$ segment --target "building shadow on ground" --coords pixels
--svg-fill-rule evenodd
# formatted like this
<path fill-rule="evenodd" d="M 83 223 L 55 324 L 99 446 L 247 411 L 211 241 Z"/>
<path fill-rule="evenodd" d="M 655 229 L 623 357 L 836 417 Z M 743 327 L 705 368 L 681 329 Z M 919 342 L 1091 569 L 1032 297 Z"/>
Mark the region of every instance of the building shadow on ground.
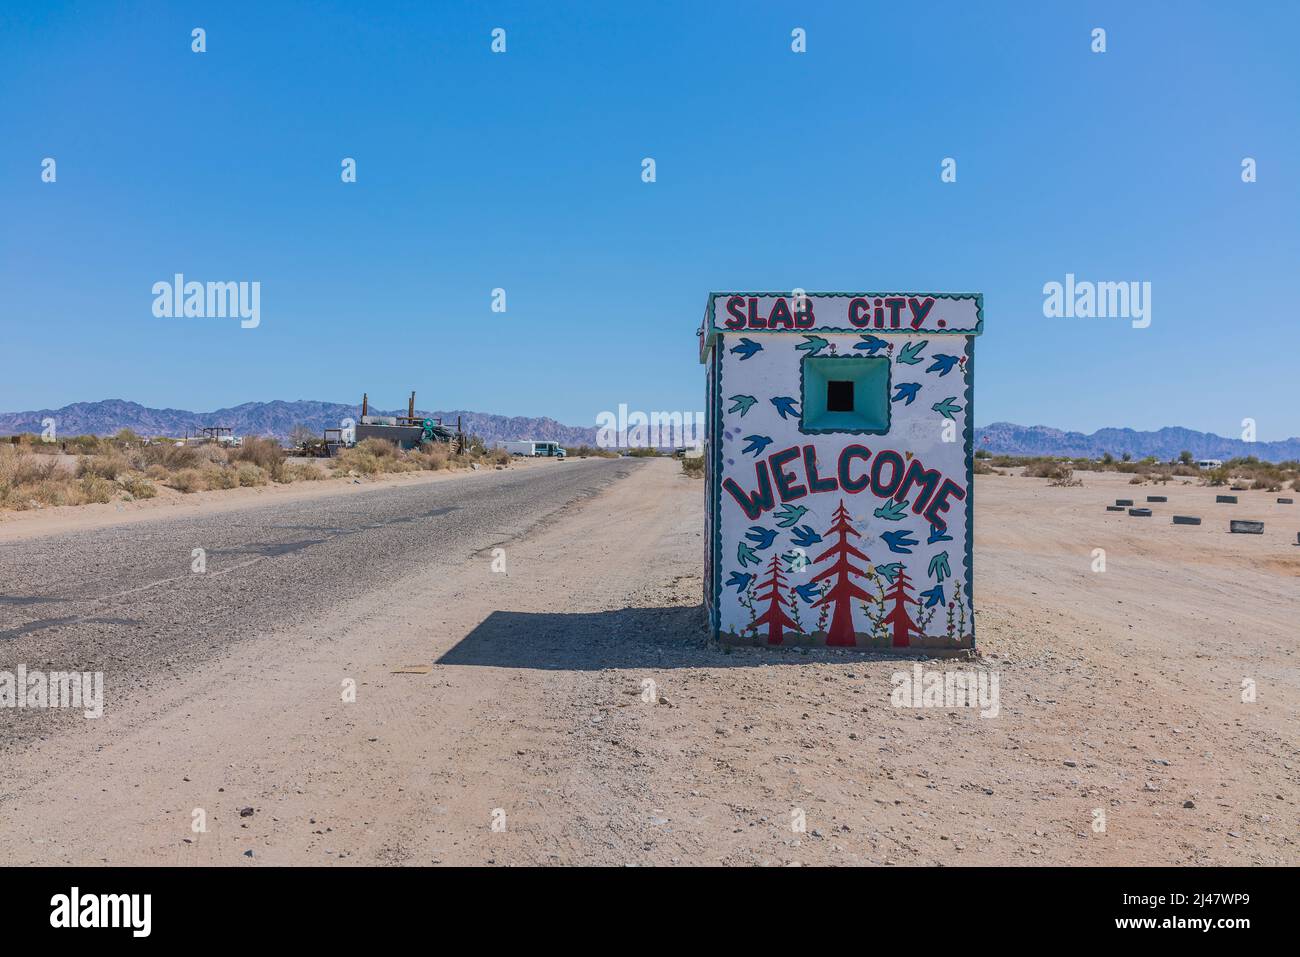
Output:
<path fill-rule="evenodd" d="M 437 660 L 436 664 L 553 670 L 593 670 L 635 668 L 746 667 L 807 663 L 811 660 L 871 659 L 880 657 L 864 651 L 815 648 L 726 647 L 709 639 L 703 605 L 690 606 L 642 607 L 590 613 L 536 613 L 495 610 L 457 644 Z"/>

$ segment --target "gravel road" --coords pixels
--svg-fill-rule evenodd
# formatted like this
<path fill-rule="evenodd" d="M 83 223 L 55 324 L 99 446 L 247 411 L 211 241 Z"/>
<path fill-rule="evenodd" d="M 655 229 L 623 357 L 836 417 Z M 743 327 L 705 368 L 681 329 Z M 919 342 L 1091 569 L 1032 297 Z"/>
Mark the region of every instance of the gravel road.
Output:
<path fill-rule="evenodd" d="M 370 489 L 364 494 L 340 495 L 124 525 L 0 544 L 0 670 L 28 669 L 103 672 L 122 695 L 145 687 L 161 674 L 174 675 L 233 642 L 309 621 L 332 607 L 421 568 L 459 566 L 476 554 L 528 532 L 638 468 L 637 459 L 590 459 L 519 471 L 503 470 L 434 484 Z M 77 712 L 57 709 L 6 711 L 0 721 L 0 748 L 46 734 L 59 722 L 79 719 Z M 195 571 L 195 549 L 203 549 L 206 570 Z"/>

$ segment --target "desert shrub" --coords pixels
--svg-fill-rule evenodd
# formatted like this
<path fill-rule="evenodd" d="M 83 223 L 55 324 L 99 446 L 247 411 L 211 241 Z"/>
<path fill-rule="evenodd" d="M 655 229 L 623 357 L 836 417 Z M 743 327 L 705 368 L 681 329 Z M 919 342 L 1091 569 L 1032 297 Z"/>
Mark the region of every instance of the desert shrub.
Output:
<path fill-rule="evenodd" d="M 264 469 L 250 461 L 240 461 L 233 466 L 234 474 L 240 487 L 248 487 L 259 486 L 268 484 L 268 475 Z"/>
<path fill-rule="evenodd" d="M 230 463 L 231 459 L 230 455 L 226 448 L 215 443 L 208 443 L 194 447 L 195 460 L 201 468 L 203 464 L 212 464 L 224 466 Z"/>
<path fill-rule="evenodd" d="M 1058 487 L 1081 487 L 1083 484 L 1082 480 L 1073 477 L 1073 469 L 1063 464 L 1057 467 L 1056 472 L 1056 476 L 1049 481 L 1049 486 Z"/>
<path fill-rule="evenodd" d="M 133 499 L 147 499 L 155 497 L 157 493 L 155 486 L 145 477 L 137 473 L 131 473 L 118 478 L 118 483 Z"/>
<path fill-rule="evenodd" d="M 210 464 L 200 469 L 207 489 L 230 489 L 238 487 L 240 483 L 240 478 L 235 468 L 226 467 Z"/>
<path fill-rule="evenodd" d="M 78 480 L 83 502 L 91 503 L 106 503 L 112 500 L 118 490 L 117 484 L 111 480 L 100 475 L 88 474 Z"/>
<path fill-rule="evenodd" d="M 421 469 L 434 471 L 452 468 L 451 456 L 448 450 L 444 448 L 431 446 L 412 454 L 411 458 Z"/>
<path fill-rule="evenodd" d="M 1054 459 L 1041 459 L 1032 461 L 1026 465 L 1024 475 L 1031 477 L 1046 478 L 1059 481 L 1071 479 L 1073 472 L 1072 467 Z"/>
<path fill-rule="evenodd" d="M 79 457 L 76 470 L 77 477 L 95 476 L 109 480 L 114 480 L 120 475 L 131 469 L 131 464 L 122 452 L 111 448 L 101 454 L 95 455 L 84 455 Z"/>
<path fill-rule="evenodd" d="M 576 447 L 567 449 L 568 457 L 578 458 L 595 457 L 605 457 L 609 458 L 618 457 L 617 451 L 611 449 L 595 447 L 584 444 Z"/>
<path fill-rule="evenodd" d="M 660 454 L 658 448 L 640 447 L 634 448 L 628 450 L 628 455 L 636 457 L 656 457 Z"/>
<path fill-rule="evenodd" d="M 79 435 L 61 439 L 56 443 L 44 443 L 38 442 L 37 446 L 44 446 L 52 451 L 65 449 L 70 454 L 80 454 L 93 455 L 105 450 L 110 447 L 107 442 L 94 435 Z"/>
<path fill-rule="evenodd" d="M 688 476 L 694 478 L 703 478 L 705 467 L 705 460 L 703 455 L 697 456 L 686 456 L 681 459 L 681 465 L 683 473 Z"/>
<path fill-rule="evenodd" d="M 974 474 L 994 474 L 995 471 L 986 458 L 981 458 L 977 457 L 973 464 L 973 468 Z"/>
<path fill-rule="evenodd" d="M 0 487 L 31 484 L 56 478 L 60 470 L 57 460 L 49 457 L 38 457 L 22 449 L 22 447 L 5 446 L 0 448 Z"/>
<path fill-rule="evenodd" d="M 229 460 L 233 463 L 246 462 L 258 466 L 274 481 L 282 481 L 285 473 L 285 452 L 276 440 L 262 437 L 247 437 L 241 447 L 229 451 Z"/>
<path fill-rule="evenodd" d="M 79 486 L 68 472 L 59 467 L 58 461 L 51 456 L 34 454 L 21 444 L 0 446 L 0 508 L 25 509 L 33 506 L 77 504 L 84 500 Z"/>
<path fill-rule="evenodd" d="M 284 481 L 292 482 L 297 481 L 314 481 L 324 479 L 326 475 L 312 463 L 287 463 Z"/>
<path fill-rule="evenodd" d="M 354 448 L 359 451 L 380 458 L 396 458 L 399 450 L 394 443 L 384 439 L 374 438 L 367 438 L 357 443 Z"/>
<path fill-rule="evenodd" d="M 330 468 L 337 473 L 355 472 L 361 474 L 377 474 L 383 471 L 381 460 L 376 455 L 362 450 L 358 447 L 343 450 L 337 457 L 331 459 Z"/>
<path fill-rule="evenodd" d="M 166 480 L 170 486 L 183 493 L 192 493 L 205 490 L 207 487 L 204 474 L 195 468 L 184 468 L 168 475 Z"/>
<path fill-rule="evenodd" d="M 1140 475 L 1133 475 L 1129 482 L 1132 485 L 1140 485 L 1145 483 L 1147 479 L 1147 476 L 1138 474 Z"/>
<path fill-rule="evenodd" d="M 177 446 L 173 444 L 156 444 L 133 449 L 131 457 L 137 468 L 146 468 L 153 465 L 158 465 L 170 472 L 197 468 L 204 460 L 197 449 L 204 447 L 186 446 Z"/>

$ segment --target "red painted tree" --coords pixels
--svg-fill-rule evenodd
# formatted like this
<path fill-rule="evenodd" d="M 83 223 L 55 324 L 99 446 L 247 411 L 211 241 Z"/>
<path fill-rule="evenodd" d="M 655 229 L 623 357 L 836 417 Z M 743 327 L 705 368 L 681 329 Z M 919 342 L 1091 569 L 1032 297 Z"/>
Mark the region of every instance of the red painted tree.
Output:
<path fill-rule="evenodd" d="M 871 560 L 849 542 L 848 535 L 860 537 L 860 533 L 852 527 L 849 515 L 842 499 L 835 512 L 832 526 L 825 534 L 839 536 L 827 551 L 813 560 L 815 564 L 834 557 L 834 563 L 813 578 L 813 582 L 834 579 L 830 589 L 814 604 L 819 606 L 834 602 L 834 609 L 826 644 L 837 646 L 853 646 L 857 643 L 852 617 L 852 599 L 869 600 L 868 594 L 852 580 L 851 576 L 866 577 L 866 572 L 852 564 L 851 559 L 856 557 L 865 563 Z"/>
<path fill-rule="evenodd" d="M 769 569 L 770 577 L 759 585 L 759 589 L 768 588 L 767 592 L 756 594 L 755 600 L 770 600 L 767 610 L 755 620 L 755 624 L 767 623 L 769 627 L 768 643 L 772 645 L 783 644 L 783 627 L 798 630 L 798 626 L 786 613 L 783 606 L 794 599 L 783 596 L 781 592 L 784 585 L 784 579 L 781 572 L 780 555 L 773 555 Z"/>
<path fill-rule="evenodd" d="M 894 600 L 893 606 L 883 620 L 891 625 L 893 634 L 892 643 L 893 647 L 909 647 L 912 634 L 919 634 L 919 629 L 907 610 L 907 604 L 921 605 L 919 601 L 911 597 L 909 584 L 906 579 L 906 568 L 901 565 L 887 596 Z"/>

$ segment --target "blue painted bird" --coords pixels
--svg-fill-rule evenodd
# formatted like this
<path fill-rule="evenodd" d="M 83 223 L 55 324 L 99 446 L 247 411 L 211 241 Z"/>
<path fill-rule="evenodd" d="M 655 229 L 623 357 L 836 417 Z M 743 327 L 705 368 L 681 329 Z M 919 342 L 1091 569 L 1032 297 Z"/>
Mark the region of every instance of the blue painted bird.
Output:
<path fill-rule="evenodd" d="M 925 600 L 925 607 L 932 607 L 936 605 L 943 605 L 945 602 L 944 587 L 940 584 L 926 591 L 920 592 L 919 597 Z"/>
<path fill-rule="evenodd" d="M 888 582 L 892 584 L 903 567 L 901 563 L 896 562 L 887 564 L 875 566 L 877 571 L 886 578 Z"/>
<path fill-rule="evenodd" d="M 915 399 L 918 392 L 921 387 L 921 383 L 897 383 L 895 387 L 897 391 L 892 398 L 893 403 L 904 399 L 904 405 L 910 405 Z"/>
<path fill-rule="evenodd" d="M 795 525 L 807 511 L 807 507 L 785 504 L 783 508 L 773 514 L 773 517 L 780 519 L 777 523 L 780 528 L 789 528 Z"/>
<path fill-rule="evenodd" d="M 752 453 L 756 459 L 766 447 L 772 443 L 773 438 L 756 434 L 743 437 L 748 444 L 742 449 L 742 453 Z"/>
<path fill-rule="evenodd" d="M 792 532 L 792 541 L 794 545 L 806 548 L 818 542 L 823 541 L 822 536 L 816 533 L 810 525 L 803 525 L 794 528 Z"/>
<path fill-rule="evenodd" d="M 811 604 L 820 596 L 820 589 L 818 584 L 812 582 L 799 586 L 797 586 L 793 589 L 806 603 Z"/>
<path fill-rule="evenodd" d="M 959 360 L 959 356 L 944 354 L 936 354 L 931 357 L 933 361 L 930 366 L 924 371 L 928 373 L 937 371 L 940 377 L 947 375 L 955 366 Z"/>
<path fill-rule="evenodd" d="M 794 406 L 795 398 L 788 396 L 778 396 L 770 399 L 770 401 L 783 419 L 792 416 L 797 417 L 798 413 Z"/>
<path fill-rule="evenodd" d="M 739 354 L 742 361 L 749 359 L 755 354 L 763 349 L 763 345 L 743 336 L 737 345 L 730 350 L 732 354 Z"/>
<path fill-rule="evenodd" d="M 738 394 L 730 397 L 728 400 L 734 403 L 728 410 L 728 414 L 739 412 L 742 418 L 756 402 L 757 398 L 751 395 Z"/>
<path fill-rule="evenodd" d="M 778 533 L 775 529 L 766 529 L 760 526 L 752 526 L 748 532 L 746 532 L 744 537 L 756 543 L 754 548 L 758 551 L 764 550 L 771 546 Z"/>
<path fill-rule="evenodd" d="M 737 549 L 737 559 L 742 568 L 749 564 L 760 565 L 760 560 L 751 548 L 743 542 L 739 542 Z"/>
<path fill-rule="evenodd" d="M 881 338 L 870 335 L 864 335 L 861 342 L 857 343 L 852 347 L 856 350 L 863 350 L 867 351 L 869 355 L 874 355 L 881 349 L 888 346 L 888 342 Z"/>
<path fill-rule="evenodd" d="M 950 396 L 940 402 L 933 404 L 931 408 L 936 412 L 948 419 L 954 419 L 956 413 L 962 410 L 962 406 L 955 404 L 955 396 Z"/>
<path fill-rule="evenodd" d="M 738 593 L 743 593 L 754 579 L 754 575 L 750 573 L 744 573 L 733 571 L 725 584 L 728 586 L 735 586 Z"/>
<path fill-rule="evenodd" d="M 910 531 L 906 530 L 883 532 L 880 537 L 885 541 L 891 552 L 909 554 L 913 551 L 911 547 L 917 545 L 918 541 L 912 537 Z"/>
<path fill-rule="evenodd" d="M 932 557 L 931 561 L 929 565 L 928 574 L 936 579 L 936 581 L 941 583 L 944 579 L 952 575 L 949 565 L 948 553 L 944 551 Z"/>
<path fill-rule="evenodd" d="M 948 535 L 936 525 L 932 524 L 929 536 L 927 540 L 927 544 L 933 544 L 945 541 L 953 541 L 952 535 Z"/>
<path fill-rule="evenodd" d="M 806 351 L 809 356 L 814 356 L 829 345 L 829 341 L 819 336 L 811 335 L 804 335 L 805 341 L 795 346 L 795 350 Z"/>

